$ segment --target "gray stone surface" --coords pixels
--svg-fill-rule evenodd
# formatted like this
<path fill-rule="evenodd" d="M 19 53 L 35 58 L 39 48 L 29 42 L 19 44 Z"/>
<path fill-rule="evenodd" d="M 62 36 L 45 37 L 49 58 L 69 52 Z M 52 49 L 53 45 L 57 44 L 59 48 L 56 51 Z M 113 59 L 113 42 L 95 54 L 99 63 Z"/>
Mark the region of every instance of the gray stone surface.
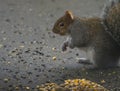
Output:
<path fill-rule="evenodd" d="M 61 83 L 66 79 L 81 78 L 85 78 L 96 82 L 101 84 L 107 88 L 110 89 L 115 89 L 110 91 L 119 91 L 120 89 L 120 68 L 110 69 L 97 70 L 83 69 L 84 65 L 77 63 L 77 58 L 80 57 L 85 57 L 85 53 L 84 52 L 77 49 L 68 49 L 68 51 L 64 53 L 61 52 L 61 45 L 63 41 L 64 41 L 66 37 L 61 37 L 58 35 L 53 34 L 51 31 L 53 25 L 57 18 L 58 18 L 63 15 L 66 10 L 71 10 L 76 16 L 87 17 L 96 16 L 100 16 L 103 7 L 105 2 L 107 1 L 104 0 L 0 0 L 0 72 L 1 70 L 0 77 L 0 91 L 16 91 L 14 88 L 18 85 L 21 89 L 21 91 L 26 91 L 23 87 L 29 86 L 31 90 L 32 91 L 36 86 L 46 82 L 52 82 Z M 55 61 L 51 58 L 56 57 Z M 54 51 L 53 48 L 57 48 Z M 105 83 L 100 83 L 103 82 L 104 79 Z"/>

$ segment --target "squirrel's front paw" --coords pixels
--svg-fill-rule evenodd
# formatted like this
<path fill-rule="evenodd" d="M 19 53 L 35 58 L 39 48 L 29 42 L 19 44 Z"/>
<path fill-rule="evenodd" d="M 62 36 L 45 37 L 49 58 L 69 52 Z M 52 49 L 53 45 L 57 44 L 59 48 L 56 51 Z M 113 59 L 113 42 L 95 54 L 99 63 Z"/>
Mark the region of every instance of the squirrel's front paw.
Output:
<path fill-rule="evenodd" d="M 62 47 L 62 51 L 66 51 L 68 46 L 68 43 L 66 42 L 64 43 L 63 43 Z"/>
<path fill-rule="evenodd" d="M 68 46 L 70 48 L 73 49 L 74 47 L 74 46 L 71 42 L 67 41 L 68 42 L 64 42 L 62 46 L 62 51 L 66 51 Z"/>

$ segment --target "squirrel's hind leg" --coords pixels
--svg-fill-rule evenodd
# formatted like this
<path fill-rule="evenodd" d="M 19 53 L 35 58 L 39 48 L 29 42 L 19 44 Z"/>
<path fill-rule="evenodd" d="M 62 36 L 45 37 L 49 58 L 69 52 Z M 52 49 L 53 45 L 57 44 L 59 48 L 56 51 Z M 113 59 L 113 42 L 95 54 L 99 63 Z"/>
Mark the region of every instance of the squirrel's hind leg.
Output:
<path fill-rule="evenodd" d="M 112 54 L 112 51 L 110 52 L 105 51 L 101 53 L 97 52 L 99 53 L 95 53 L 94 58 L 95 61 L 94 62 L 96 67 L 99 68 L 107 68 L 118 67 L 119 61 L 119 54 L 113 52 Z"/>
<path fill-rule="evenodd" d="M 86 65 L 94 65 L 93 57 L 94 53 L 94 50 L 90 49 L 89 48 L 86 52 L 86 54 L 87 58 L 79 58 L 77 59 L 78 63 Z"/>

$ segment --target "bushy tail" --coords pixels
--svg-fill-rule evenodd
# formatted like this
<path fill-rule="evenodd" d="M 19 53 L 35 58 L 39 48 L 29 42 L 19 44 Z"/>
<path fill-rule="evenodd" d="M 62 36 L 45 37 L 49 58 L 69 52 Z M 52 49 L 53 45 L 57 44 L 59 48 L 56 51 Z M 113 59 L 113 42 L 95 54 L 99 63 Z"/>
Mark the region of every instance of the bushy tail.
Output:
<path fill-rule="evenodd" d="M 103 20 L 104 18 L 105 20 L 108 15 L 109 10 L 115 5 L 119 3 L 120 3 L 120 0 L 109 0 L 107 4 L 105 4 L 103 9 L 102 16 Z"/>
<path fill-rule="evenodd" d="M 108 0 L 110 1 L 106 4 L 104 9 L 103 12 L 102 16 L 103 20 L 103 24 L 105 28 L 105 32 L 106 30 L 108 34 L 109 33 L 112 38 L 113 36 L 113 38 L 120 46 L 120 0 Z"/>

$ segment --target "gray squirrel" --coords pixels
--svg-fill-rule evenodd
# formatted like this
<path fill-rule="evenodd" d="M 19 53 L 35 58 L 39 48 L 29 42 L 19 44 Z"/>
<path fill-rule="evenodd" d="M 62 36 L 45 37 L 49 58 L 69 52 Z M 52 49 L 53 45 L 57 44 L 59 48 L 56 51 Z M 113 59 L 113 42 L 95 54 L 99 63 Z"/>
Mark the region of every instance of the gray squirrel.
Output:
<path fill-rule="evenodd" d="M 77 17 L 73 15 L 71 11 L 66 11 L 64 15 L 57 20 L 54 25 L 52 30 L 53 32 L 62 36 L 68 35 L 66 36 L 68 36 L 66 40 L 63 44 L 62 46 L 62 50 L 65 51 L 67 50 L 67 46 L 68 47 L 72 49 L 76 47 L 84 50 L 87 51 L 88 55 L 88 60 L 82 60 L 81 58 L 81 63 L 82 61 L 86 62 L 91 63 L 95 66 L 94 67 L 102 68 L 117 67 L 119 62 L 120 52 L 120 0 L 109 0 L 109 2 L 105 7 L 103 11 L 102 18 L 100 17 L 85 18 L 81 17 Z"/>

